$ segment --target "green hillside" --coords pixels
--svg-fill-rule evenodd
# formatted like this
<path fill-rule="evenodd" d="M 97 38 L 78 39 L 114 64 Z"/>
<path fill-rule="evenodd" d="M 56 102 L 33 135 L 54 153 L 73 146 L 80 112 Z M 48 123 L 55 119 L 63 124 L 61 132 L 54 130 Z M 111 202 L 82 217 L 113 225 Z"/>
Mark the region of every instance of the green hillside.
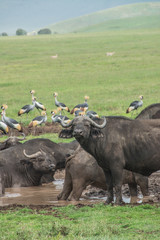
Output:
<path fill-rule="evenodd" d="M 108 29 L 110 30 L 119 29 L 148 28 L 159 27 L 160 23 L 160 2 L 148 2 L 150 3 L 145 3 L 131 4 L 108 9 L 91 14 L 61 22 L 47 26 L 54 33 L 68 33 L 72 32 L 93 31 L 103 31 Z"/>
<path fill-rule="evenodd" d="M 160 15 L 157 15 L 153 16 L 141 16 L 125 19 L 113 20 L 102 22 L 104 23 L 97 24 L 80 29 L 79 32 L 101 32 L 109 30 L 118 30 L 137 29 L 145 29 L 160 28 Z"/>

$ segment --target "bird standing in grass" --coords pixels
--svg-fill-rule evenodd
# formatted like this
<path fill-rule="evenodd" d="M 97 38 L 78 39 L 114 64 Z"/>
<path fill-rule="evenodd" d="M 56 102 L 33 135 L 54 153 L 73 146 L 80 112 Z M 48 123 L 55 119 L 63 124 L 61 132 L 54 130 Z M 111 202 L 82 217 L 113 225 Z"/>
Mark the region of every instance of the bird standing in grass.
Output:
<path fill-rule="evenodd" d="M 47 120 L 47 116 L 45 111 L 42 111 L 41 114 L 41 116 L 36 117 L 29 123 L 29 127 L 34 127 L 38 125 L 42 125 L 41 124 L 46 122 Z"/>
<path fill-rule="evenodd" d="M 30 92 L 32 96 L 32 103 L 34 98 L 35 100 L 35 105 L 36 109 L 40 112 L 40 110 L 46 111 L 46 110 L 45 106 L 41 103 L 37 101 L 36 102 L 36 97 L 34 95 L 35 91 L 33 90 L 30 91 Z"/>
<path fill-rule="evenodd" d="M 53 111 L 51 111 L 52 117 L 51 115 L 52 122 L 56 123 L 55 122 L 61 123 L 61 121 L 63 118 L 65 123 L 71 122 L 70 121 L 70 119 L 66 116 L 55 114 L 58 112 L 55 110 Z"/>
<path fill-rule="evenodd" d="M 6 112 L 4 111 L 9 107 L 7 105 L 3 105 L 1 106 L 2 112 L 2 121 L 9 127 L 13 129 L 17 129 L 18 131 L 22 131 L 22 128 L 20 124 L 15 120 L 6 116 Z"/>
<path fill-rule="evenodd" d="M 81 104 L 76 105 L 72 110 L 70 113 L 73 114 L 75 111 L 80 110 L 86 112 L 87 111 L 89 106 L 88 107 L 88 102 L 86 101 L 90 98 L 87 96 L 85 96 L 85 102 Z"/>
<path fill-rule="evenodd" d="M 9 129 L 7 125 L 2 121 L 0 121 L 0 131 L 1 131 L 5 134 L 7 134 L 9 131 Z M 3 115 L 1 112 L 1 117 Z"/>
<path fill-rule="evenodd" d="M 129 106 L 126 111 L 126 113 L 130 113 L 132 111 L 136 110 L 143 105 L 143 100 L 142 102 L 143 97 L 142 94 L 140 97 L 139 95 L 140 101 L 133 101 Z"/>
<path fill-rule="evenodd" d="M 70 112 L 70 110 L 65 104 L 58 101 L 57 99 L 58 93 L 54 92 L 53 96 L 55 97 L 55 105 L 59 108 L 61 108 L 61 110 L 67 110 L 65 111 Z"/>
<path fill-rule="evenodd" d="M 32 104 L 23 106 L 19 111 L 18 114 L 18 116 L 21 116 L 23 114 L 27 113 L 27 114 L 35 108 L 35 105 L 36 99 L 34 98 L 33 97 Z"/>

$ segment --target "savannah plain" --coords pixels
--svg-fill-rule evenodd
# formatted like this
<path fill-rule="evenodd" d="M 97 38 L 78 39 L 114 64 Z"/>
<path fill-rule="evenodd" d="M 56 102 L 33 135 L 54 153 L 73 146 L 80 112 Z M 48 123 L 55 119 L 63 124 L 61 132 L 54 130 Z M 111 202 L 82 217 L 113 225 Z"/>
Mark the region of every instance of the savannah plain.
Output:
<path fill-rule="evenodd" d="M 37 110 L 34 110 L 26 116 L 18 117 L 17 114 L 21 107 L 27 104 L 31 104 L 31 99 L 30 90 L 34 89 L 38 101 L 43 103 L 47 109 L 48 122 L 51 122 L 51 116 L 50 112 L 55 109 L 53 93 L 58 91 L 58 100 L 64 103 L 71 109 L 77 104 L 83 102 L 85 94 L 89 96 L 89 110 L 95 110 L 100 116 L 117 115 L 121 115 L 131 117 L 131 114 L 126 115 L 126 109 L 132 101 L 137 100 L 139 95 L 144 95 L 143 107 L 138 112 L 151 104 L 160 102 L 160 96 L 159 92 L 160 82 L 160 29 L 146 29 L 144 30 L 111 31 L 95 33 L 79 33 L 60 35 L 58 34 L 46 36 L 34 36 L 0 37 L 0 103 L 9 105 L 6 111 L 7 116 L 22 122 L 24 125 L 28 125 L 33 118 L 39 114 Z M 6 210 L 2 208 L 0 210 L 0 239 L 6 240 L 29 239 L 37 239 L 41 240 L 48 239 L 92 239 L 96 240 L 105 239 L 159 239 L 160 233 L 160 210 L 159 203 L 155 204 L 146 204 L 118 206 L 104 206 L 103 203 L 90 206 L 72 205 L 65 207 L 50 207 L 38 210 L 29 206 L 23 206 L 11 207 Z M 46 134 L 42 136 L 57 142 L 63 141 L 56 134 Z M 115 52 L 114 56 L 106 56 L 106 52 Z M 54 59 L 51 57 L 57 54 L 58 58 Z M 65 113 L 68 117 L 73 118 L 69 113 Z M 132 118 L 136 117 L 136 113 L 133 113 Z M 5 135 L 1 140 L 6 139 Z"/>

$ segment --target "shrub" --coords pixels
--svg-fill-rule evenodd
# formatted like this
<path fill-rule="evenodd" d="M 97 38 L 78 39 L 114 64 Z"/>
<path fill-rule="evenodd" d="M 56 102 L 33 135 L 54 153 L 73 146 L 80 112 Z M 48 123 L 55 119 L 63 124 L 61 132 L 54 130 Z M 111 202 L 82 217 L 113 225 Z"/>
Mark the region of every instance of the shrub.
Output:
<path fill-rule="evenodd" d="M 3 36 L 7 36 L 9 35 L 5 32 L 4 32 L 0 35 Z"/>
<path fill-rule="evenodd" d="M 17 29 L 16 34 L 17 35 L 26 35 L 28 33 L 23 29 L 19 29 L 21 28 Z"/>
<path fill-rule="evenodd" d="M 45 28 L 40 30 L 39 29 L 38 34 L 51 34 L 51 30 L 47 28 Z"/>

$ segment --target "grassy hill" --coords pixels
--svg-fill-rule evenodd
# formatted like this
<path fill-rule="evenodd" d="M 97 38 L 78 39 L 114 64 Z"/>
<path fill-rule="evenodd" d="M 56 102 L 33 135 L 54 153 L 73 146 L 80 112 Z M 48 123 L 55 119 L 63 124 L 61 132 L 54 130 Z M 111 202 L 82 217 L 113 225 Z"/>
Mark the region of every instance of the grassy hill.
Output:
<path fill-rule="evenodd" d="M 145 3 L 131 4 L 112 8 L 101 11 L 95 12 L 95 13 L 76 18 L 64 21 L 47 26 L 54 33 L 68 33 L 73 32 L 102 31 L 110 29 L 111 30 L 120 29 L 147 28 L 160 27 L 160 2 L 148 2 L 150 3 Z"/>

